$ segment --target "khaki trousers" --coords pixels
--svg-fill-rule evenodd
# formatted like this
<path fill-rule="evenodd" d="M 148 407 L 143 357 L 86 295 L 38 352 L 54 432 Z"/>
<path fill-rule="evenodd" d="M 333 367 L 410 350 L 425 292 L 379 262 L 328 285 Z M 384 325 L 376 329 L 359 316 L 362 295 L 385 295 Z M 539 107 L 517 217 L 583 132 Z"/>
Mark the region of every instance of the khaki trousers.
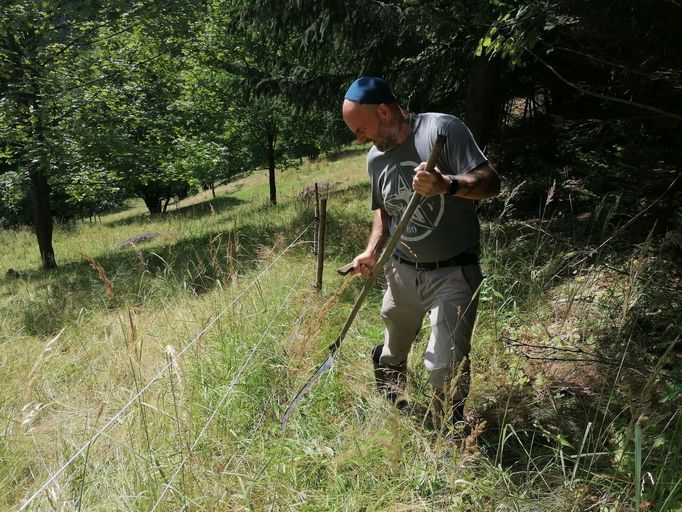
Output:
<path fill-rule="evenodd" d="M 476 316 L 479 288 L 483 278 L 479 265 L 456 266 L 430 270 L 419 270 L 408 264 L 393 259 L 384 267 L 388 286 L 383 300 L 381 315 L 386 327 L 384 345 L 380 360 L 383 365 L 399 366 L 405 363 L 415 338 L 421 328 L 424 316 L 429 313 L 431 332 L 424 357 L 424 364 L 429 374 L 429 383 L 437 390 L 446 390 L 455 375 L 461 374 L 455 390 L 448 389 L 453 399 L 462 401 L 468 394 L 470 377 L 467 357 L 465 367 L 458 369 L 459 365 L 470 352 L 472 332 Z"/>

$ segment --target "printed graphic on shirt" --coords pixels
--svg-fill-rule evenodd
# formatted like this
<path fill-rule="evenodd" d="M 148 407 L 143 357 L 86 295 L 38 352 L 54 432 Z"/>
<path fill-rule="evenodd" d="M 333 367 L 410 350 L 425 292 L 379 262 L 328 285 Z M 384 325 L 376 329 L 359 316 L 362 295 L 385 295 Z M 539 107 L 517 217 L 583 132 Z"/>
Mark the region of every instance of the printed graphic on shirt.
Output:
<path fill-rule="evenodd" d="M 382 171 L 379 178 L 380 182 L 387 183 L 392 178 L 397 181 L 384 198 L 384 207 L 389 214 L 398 223 L 411 198 L 412 192 L 411 179 L 407 180 L 406 176 L 412 176 L 414 169 L 419 163 L 411 161 L 402 161 L 400 170 L 396 169 L 396 165 L 388 166 Z M 429 236 L 438 226 L 443 214 L 444 206 L 444 196 L 435 196 L 417 207 L 410 221 L 402 235 L 401 240 L 408 242 L 414 242 L 422 240 Z"/>

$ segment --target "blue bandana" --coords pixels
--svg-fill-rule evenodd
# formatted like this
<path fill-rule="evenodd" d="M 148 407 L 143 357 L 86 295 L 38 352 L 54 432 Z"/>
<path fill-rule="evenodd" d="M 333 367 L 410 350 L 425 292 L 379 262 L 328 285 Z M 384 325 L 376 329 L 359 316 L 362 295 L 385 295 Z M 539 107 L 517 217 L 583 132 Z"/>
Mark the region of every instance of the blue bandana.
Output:
<path fill-rule="evenodd" d="M 362 104 L 396 103 L 397 99 L 383 79 L 376 77 L 361 77 L 352 83 L 345 95 L 345 99 Z"/>

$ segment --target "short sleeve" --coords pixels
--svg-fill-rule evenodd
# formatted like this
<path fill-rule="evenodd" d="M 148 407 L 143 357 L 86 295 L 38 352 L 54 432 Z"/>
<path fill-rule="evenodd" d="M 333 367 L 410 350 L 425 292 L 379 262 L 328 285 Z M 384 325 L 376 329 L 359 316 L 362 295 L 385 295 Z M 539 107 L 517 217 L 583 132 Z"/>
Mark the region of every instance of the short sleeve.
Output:
<path fill-rule="evenodd" d="M 445 133 L 447 138 L 445 149 L 446 156 L 450 170 L 454 174 L 460 174 L 467 173 L 481 164 L 488 161 L 474 139 L 472 134 L 466 125 L 459 118 L 453 118 L 446 127 Z"/>
<path fill-rule="evenodd" d="M 384 201 L 381 192 L 381 186 L 378 180 L 379 172 L 373 172 L 374 165 L 373 164 L 375 157 L 371 149 L 367 158 L 367 172 L 370 180 L 371 198 L 371 209 L 374 210 L 384 207 Z"/>

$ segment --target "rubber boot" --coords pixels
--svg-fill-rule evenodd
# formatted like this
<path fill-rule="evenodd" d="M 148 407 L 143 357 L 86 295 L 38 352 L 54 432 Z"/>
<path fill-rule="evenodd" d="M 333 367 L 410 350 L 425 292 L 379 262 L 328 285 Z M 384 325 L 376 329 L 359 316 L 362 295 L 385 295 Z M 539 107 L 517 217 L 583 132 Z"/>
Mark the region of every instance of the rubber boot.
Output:
<path fill-rule="evenodd" d="M 383 348 L 383 343 L 372 349 L 372 357 L 375 379 L 378 390 L 399 409 L 403 408 L 408 403 L 402 395 L 405 388 L 407 380 L 406 369 L 406 363 L 399 366 L 381 365 L 380 359 Z"/>
<path fill-rule="evenodd" d="M 452 422 L 454 426 L 459 422 L 466 422 L 464 414 L 464 407 L 465 403 L 464 400 L 454 400 L 452 404 Z"/>
<path fill-rule="evenodd" d="M 450 399 L 442 390 L 435 390 L 430 408 L 432 417 L 433 425 L 436 429 L 446 428 L 451 425 L 453 432 L 458 436 L 467 437 L 470 431 L 470 426 L 465 418 L 464 411 L 465 399 Z M 447 425 L 448 419 L 450 424 Z"/>

